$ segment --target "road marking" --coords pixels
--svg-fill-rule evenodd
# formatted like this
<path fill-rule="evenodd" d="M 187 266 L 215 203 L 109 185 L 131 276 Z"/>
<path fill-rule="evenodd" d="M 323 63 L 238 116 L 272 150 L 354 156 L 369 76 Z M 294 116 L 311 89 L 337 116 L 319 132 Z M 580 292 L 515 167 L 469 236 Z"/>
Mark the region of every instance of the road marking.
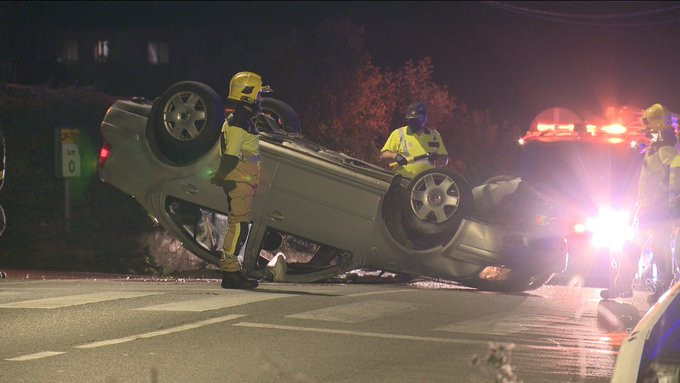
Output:
<path fill-rule="evenodd" d="M 402 340 L 421 341 L 443 343 L 459 344 L 480 345 L 488 348 L 490 343 L 489 341 L 449 338 L 428 337 L 380 333 L 357 331 L 332 329 L 291 326 L 246 322 L 234 323 L 233 326 L 252 328 L 284 330 L 341 335 L 347 335 L 389 339 Z M 521 349 L 556 352 L 582 352 L 583 349 L 578 347 L 564 346 L 540 345 L 515 343 L 516 349 Z M 611 355 L 617 354 L 617 351 L 611 350 L 587 349 L 593 353 Z"/>
<path fill-rule="evenodd" d="M 502 312 L 500 313 L 493 313 L 488 315 L 484 315 L 474 319 L 457 322 L 456 323 L 440 327 L 433 329 L 436 331 L 442 331 L 454 333 L 477 334 L 499 336 L 504 336 L 512 334 L 512 332 L 496 328 L 498 323 L 503 323 L 507 315 L 508 314 Z M 522 328 L 518 328 L 515 332 L 519 332 Z"/>
<path fill-rule="evenodd" d="M 25 308 L 48 309 L 59 308 L 100 302 L 119 299 L 135 298 L 144 296 L 162 294 L 160 293 L 148 293 L 126 292 L 117 292 L 106 292 L 87 294 L 58 297 L 24 301 L 2 304 L 0 304 L 0 308 Z"/>
<path fill-rule="evenodd" d="M 289 297 L 291 295 L 262 293 L 236 293 L 228 295 L 199 299 L 190 301 L 176 302 L 135 309 L 137 310 L 154 311 L 169 311 L 192 312 L 199 312 L 219 309 L 223 308 L 237 306 L 262 301 Z"/>
<path fill-rule="evenodd" d="M 325 321 L 351 323 L 370 320 L 393 314 L 400 313 L 415 309 L 414 305 L 390 301 L 373 300 L 366 301 L 332 307 L 295 314 L 289 315 L 286 317 L 298 319 L 307 319 Z"/>
<path fill-rule="evenodd" d="M 423 341 L 445 343 L 471 344 L 480 345 L 488 345 L 488 341 L 483 341 L 459 339 L 443 338 L 427 337 L 404 335 L 380 333 L 357 331 L 317 328 L 291 326 L 245 322 L 234 323 L 233 326 L 284 330 L 308 332 L 333 334 L 340 335 L 349 335 L 369 337 L 390 339 L 405 340 Z"/>
<path fill-rule="evenodd" d="M 25 355 L 13 358 L 5 359 L 7 361 L 25 361 L 39 359 L 57 355 L 65 354 L 65 352 L 44 351 L 46 352 L 42 352 L 31 354 Z"/>
<path fill-rule="evenodd" d="M 161 330 L 135 335 L 120 338 L 94 342 L 73 347 L 83 349 L 90 349 L 128 342 L 140 339 L 144 339 L 159 336 L 166 335 L 178 332 L 185 331 L 213 324 L 228 321 L 242 317 L 245 315 L 227 315 L 206 320 Z"/>
<path fill-rule="evenodd" d="M 392 290 L 386 291 L 372 292 L 358 293 L 346 295 L 343 296 L 345 297 L 357 297 L 373 295 L 384 294 L 400 293 L 417 291 L 419 290 L 413 289 L 402 289 L 400 290 Z"/>

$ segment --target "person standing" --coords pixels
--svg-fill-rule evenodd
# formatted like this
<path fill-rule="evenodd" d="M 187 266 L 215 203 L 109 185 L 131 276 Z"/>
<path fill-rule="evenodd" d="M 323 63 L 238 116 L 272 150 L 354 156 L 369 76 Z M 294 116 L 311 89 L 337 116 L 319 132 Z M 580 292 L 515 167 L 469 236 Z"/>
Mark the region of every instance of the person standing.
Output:
<path fill-rule="evenodd" d="M 608 299 L 633 296 L 632 285 L 642 248 L 646 243 L 653 252 L 653 259 L 657 269 L 658 276 L 654 287 L 654 291 L 649 297 L 649 302 L 655 302 L 669 287 L 673 279 L 673 272 L 671 246 L 672 232 L 672 224 L 669 199 L 670 191 L 670 165 L 677 153 L 675 147 L 677 140 L 671 117 L 673 113 L 660 104 L 656 104 L 645 110 L 642 120 L 644 127 L 652 137 L 652 142 L 646 150 L 639 179 L 637 203 L 638 207 L 637 218 L 639 226 L 638 240 L 630 244 L 619 266 L 613 288 L 601 291 L 601 298 Z"/>
<path fill-rule="evenodd" d="M 408 106 L 405 116 L 406 126 L 393 130 L 382 148 L 378 162 L 386 166 L 392 163 L 396 163 L 395 172 L 411 179 L 423 171 L 437 167 L 445 166 L 448 162 L 448 154 L 440 134 L 435 129 L 427 129 L 428 112 L 424 102 L 414 102 Z"/>
<path fill-rule="evenodd" d="M 228 212 L 228 220 L 224 237 L 220 269 L 222 273 L 221 287 L 227 289 L 252 289 L 258 286 L 258 282 L 243 275 L 238 255 L 248 235 L 251 218 L 251 208 L 254 195 L 259 182 L 261 166 L 260 161 L 258 132 L 252 118 L 258 113 L 261 93 L 272 89 L 263 85 L 261 76 L 252 72 L 239 72 L 233 76 L 230 82 L 228 100 L 234 103 L 234 111 L 227 118 L 223 125 L 220 140 L 220 166 L 210 182 L 222 187 L 227 196 Z"/>

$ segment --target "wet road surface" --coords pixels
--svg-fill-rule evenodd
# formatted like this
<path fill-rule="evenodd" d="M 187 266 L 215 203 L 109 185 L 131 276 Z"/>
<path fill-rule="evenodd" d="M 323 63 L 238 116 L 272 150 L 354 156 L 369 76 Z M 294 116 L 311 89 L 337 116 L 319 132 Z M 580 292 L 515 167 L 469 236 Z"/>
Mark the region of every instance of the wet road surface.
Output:
<path fill-rule="evenodd" d="M 288 284 L 264 283 L 255 291 L 222 290 L 215 279 L 185 279 L 121 278 L 117 276 L 8 272 L 9 278 L 0 280 L 0 322 L 4 328 L 0 336 L 0 381 L 127 382 L 184 382 L 188 381 L 223 382 L 492 382 L 502 376 L 509 382 L 605 382 L 610 380 L 619 343 L 648 308 L 643 294 L 616 302 L 600 302 L 599 289 L 546 286 L 527 294 L 506 294 L 479 292 L 452 284 L 423 281 L 405 284 Z"/>

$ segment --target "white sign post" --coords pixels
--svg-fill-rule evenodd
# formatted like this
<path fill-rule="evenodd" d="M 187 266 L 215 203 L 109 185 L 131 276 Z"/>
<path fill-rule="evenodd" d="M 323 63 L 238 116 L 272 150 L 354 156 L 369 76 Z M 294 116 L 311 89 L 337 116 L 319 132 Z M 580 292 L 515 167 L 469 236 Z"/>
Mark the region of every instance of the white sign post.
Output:
<path fill-rule="evenodd" d="M 57 143 L 57 150 L 61 155 L 56 158 L 61 162 L 61 166 L 57 166 L 57 175 L 64 178 L 65 202 L 65 214 L 66 232 L 70 233 L 70 222 L 71 218 L 70 209 L 70 178 L 75 177 L 79 177 L 81 168 L 78 144 L 79 130 L 75 129 L 60 129 L 58 132 L 59 140 Z"/>
<path fill-rule="evenodd" d="M 64 178 L 75 177 L 80 176 L 80 157 L 77 143 L 66 143 L 62 142 L 62 174 Z"/>

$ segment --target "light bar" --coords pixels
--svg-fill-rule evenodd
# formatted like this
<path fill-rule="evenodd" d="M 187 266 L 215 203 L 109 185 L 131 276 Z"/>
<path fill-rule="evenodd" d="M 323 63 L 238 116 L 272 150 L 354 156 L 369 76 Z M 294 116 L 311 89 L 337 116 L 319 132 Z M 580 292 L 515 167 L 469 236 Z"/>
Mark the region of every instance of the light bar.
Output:
<path fill-rule="evenodd" d="M 601 127 L 602 132 L 610 134 L 622 134 L 626 133 L 627 129 L 627 128 L 619 124 L 613 124 L 605 126 Z"/>
<path fill-rule="evenodd" d="M 538 123 L 537 126 L 537 131 L 541 132 L 558 130 L 559 131 L 574 131 L 574 124 L 558 124 L 542 123 Z"/>

